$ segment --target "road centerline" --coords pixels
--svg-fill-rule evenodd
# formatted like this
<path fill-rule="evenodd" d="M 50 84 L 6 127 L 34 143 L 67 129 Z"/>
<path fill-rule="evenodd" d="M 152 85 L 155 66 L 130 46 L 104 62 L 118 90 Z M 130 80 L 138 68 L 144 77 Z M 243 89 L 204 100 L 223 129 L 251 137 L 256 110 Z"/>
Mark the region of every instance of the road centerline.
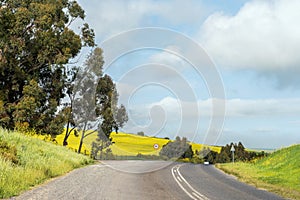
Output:
<path fill-rule="evenodd" d="M 173 167 L 172 166 L 171 172 L 174 179 L 182 190 L 192 199 L 197 200 L 210 200 L 207 197 L 200 193 L 191 186 L 188 182 L 182 175 L 179 170 L 182 165 L 177 165 Z"/>

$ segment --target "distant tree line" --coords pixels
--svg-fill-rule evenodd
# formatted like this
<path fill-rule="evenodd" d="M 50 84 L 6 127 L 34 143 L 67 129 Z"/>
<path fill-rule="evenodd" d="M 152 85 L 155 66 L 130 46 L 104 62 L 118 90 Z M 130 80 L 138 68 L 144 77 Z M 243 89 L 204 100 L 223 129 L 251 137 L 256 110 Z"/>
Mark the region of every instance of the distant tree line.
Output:
<path fill-rule="evenodd" d="M 193 152 L 192 147 L 184 136 L 182 139 L 180 137 L 176 137 L 175 141 L 171 141 L 164 145 L 159 154 L 161 158 L 174 159 L 174 158 L 179 159 L 188 159 L 192 162 L 197 163 L 209 162 L 210 164 L 221 163 L 225 163 L 232 162 L 232 156 L 231 147 L 233 146 L 235 150 L 234 157 L 235 161 L 240 161 L 244 162 L 246 161 L 250 161 L 257 158 L 263 157 L 267 155 L 265 152 L 258 152 L 250 151 L 246 150 L 242 143 L 240 141 L 238 144 L 232 143 L 226 145 L 222 147 L 220 153 L 214 151 L 208 148 L 210 147 L 205 147 L 199 150 L 195 150 L 195 153 Z"/>
<path fill-rule="evenodd" d="M 220 153 L 212 150 L 208 147 L 205 147 L 199 150 L 195 150 L 194 154 L 192 147 L 187 138 L 176 137 L 175 141 L 170 141 L 164 145 L 158 155 L 148 155 L 139 153 L 135 156 L 119 156 L 113 155 L 111 149 L 107 148 L 103 151 L 91 152 L 95 159 L 111 159 L 124 160 L 128 159 L 151 160 L 174 160 L 188 162 L 196 163 L 200 163 L 209 162 L 210 164 L 221 163 L 227 163 L 232 162 L 232 155 L 231 148 L 233 145 L 235 149 L 234 156 L 236 162 L 240 161 L 242 162 L 249 161 L 263 157 L 268 156 L 264 151 L 260 152 L 256 151 L 247 151 L 241 142 L 237 143 L 231 143 L 226 145 L 222 147 Z M 96 149 L 95 146 L 92 151 Z M 95 143 L 92 144 L 95 145 Z M 99 148 L 99 146 L 96 147 Z M 97 153 L 100 152 L 100 154 Z"/>
<path fill-rule="evenodd" d="M 246 161 L 250 161 L 254 159 L 266 156 L 266 153 L 263 151 L 261 152 L 247 151 L 241 142 L 237 143 L 239 144 L 234 143 L 228 144 L 222 147 L 220 153 L 213 151 L 208 148 L 204 148 L 201 150 L 196 152 L 197 155 L 205 161 L 211 163 L 211 164 L 220 163 L 225 163 L 232 162 L 232 155 L 231 148 L 233 145 L 235 149 L 234 156 L 235 161 L 240 161 L 244 162 Z"/>

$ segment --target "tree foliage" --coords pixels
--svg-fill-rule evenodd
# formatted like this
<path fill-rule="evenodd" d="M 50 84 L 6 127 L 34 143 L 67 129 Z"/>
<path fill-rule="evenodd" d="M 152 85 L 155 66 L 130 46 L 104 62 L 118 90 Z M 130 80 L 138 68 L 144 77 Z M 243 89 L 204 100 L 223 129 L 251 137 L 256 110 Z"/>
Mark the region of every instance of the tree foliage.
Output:
<path fill-rule="evenodd" d="M 68 70 L 65 65 L 78 54 L 82 46 L 94 46 L 94 33 L 87 23 L 81 27 L 81 33 L 77 34 L 72 30 L 69 27 L 75 19 L 84 19 L 85 15 L 83 10 L 76 1 L 60 0 L 46 0 L 42 1 L 38 0 L 27 1 L 21 0 L 2 0 L 0 3 L 0 103 L 0 126 L 10 129 L 18 128 L 20 127 L 34 129 L 40 133 L 55 134 L 61 133 L 64 122 L 65 124 L 64 114 L 57 112 L 62 99 L 65 95 L 67 87 L 67 80 Z"/>
<path fill-rule="evenodd" d="M 118 133 L 119 128 L 123 126 L 128 120 L 127 112 L 123 105 L 118 106 L 118 95 L 115 84 L 113 82 L 110 76 L 106 75 L 100 79 L 97 86 L 97 91 L 96 95 L 97 99 L 97 103 L 101 106 L 97 107 L 97 115 L 101 115 L 101 122 L 98 127 L 98 133 L 96 141 L 92 145 L 92 155 L 96 158 L 100 151 L 100 159 L 103 159 L 103 151 L 105 148 L 107 152 L 110 148 L 106 149 L 108 147 L 112 144 L 112 139 L 110 135 L 112 131 L 116 131 Z"/>
<path fill-rule="evenodd" d="M 235 161 L 249 161 L 252 157 L 250 152 L 245 150 L 245 149 L 242 143 L 240 141 L 238 144 L 234 143 L 228 144 L 226 146 L 222 147 L 220 154 L 216 157 L 216 162 L 221 163 L 231 162 L 232 160 L 232 155 L 231 148 L 233 145 L 235 149 L 234 156 Z"/>
<path fill-rule="evenodd" d="M 138 133 L 137 131 L 137 135 L 141 136 L 145 136 L 145 133 L 143 131 L 139 131 Z"/>
<path fill-rule="evenodd" d="M 203 148 L 198 152 L 197 150 L 197 152 L 198 156 L 202 159 L 204 160 L 202 161 L 208 162 L 212 164 L 214 164 L 216 162 L 216 158 L 218 154 L 217 152 L 211 150 L 210 148 L 205 147 Z"/>
<path fill-rule="evenodd" d="M 96 152 L 101 151 L 110 145 L 110 135 L 113 130 L 117 132 L 120 127 L 122 127 L 127 120 L 127 114 L 124 105 L 118 106 L 118 95 L 116 87 L 109 75 L 105 74 L 103 76 L 102 68 L 104 63 L 101 48 L 95 48 L 90 54 L 81 70 L 77 73 L 75 82 L 72 93 L 72 107 L 71 111 L 72 115 L 72 120 L 76 126 L 77 130 L 81 131 L 80 145 L 77 151 L 80 153 L 84 138 L 93 133 L 98 132 L 98 140 L 93 144 L 93 148 L 92 152 Z"/>
<path fill-rule="evenodd" d="M 72 116 L 72 112 L 73 108 L 74 100 L 75 97 L 73 92 L 76 76 L 79 70 L 79 68 L 77 67 L 72 67 L 68 72 L 68 76 L 66 83 L 66 93 L 69 99 L 69 101 L 65 102 L 63 106 L 64 106 L 63 110 L 62 111 L 65 116 L 66 122 L 66 130 L 63 142 L 63 146 L 67 146 L 68 144 L 68 142 L 67 141 L 71 133 L 73 132 L 75 136 L 78 136 L 78 131 L 77 131 L 75 122 Z"/>
<path fill-rule="evenodd" d="M 192 146 L 188 143 L 186 138 L 184 136 L 181 140 L 179 136 L 177 136 L 174 142 L 169 142 L 165 145 L 164 145 L 159 154 L 159 155 L 163 157 L 167 157 L 168 159 L 175 158 L 190 158 L 190 160 L 193 156 Z"/>
<path fill-rule="evenodd" d="M 259 152 L 247 151 L 241 142 L 237 143 L 239 144 L 233 143 L 228 144 L 224 146 L 223 146 L 220 153 L 215 152 L 210 150 L 209 148 L 204 148 L 199 151 L 198 156 L 208 162 L 212 164 L 219 163 L 227 163 L 232 162 L 232 155 L 231 148 L 233 145 L 235 149 L 234 156 L 235 161 L 242 161 L 240 162 L 250 161 L 253 159 L 265 156 L 265 152 Z"/>

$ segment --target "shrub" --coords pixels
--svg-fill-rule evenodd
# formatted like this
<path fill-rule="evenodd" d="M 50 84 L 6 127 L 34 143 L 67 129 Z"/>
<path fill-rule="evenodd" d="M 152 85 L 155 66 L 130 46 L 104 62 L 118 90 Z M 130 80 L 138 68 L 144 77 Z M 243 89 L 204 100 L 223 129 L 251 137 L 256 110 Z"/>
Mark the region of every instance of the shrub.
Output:
<path fill-rule="evenodd" d="M 160 156 L 162 157 L 166 157 L 170 159 L 173 158 L 186 159 L 184 158 L 190 159 L 193 157 L 193 153 L 192 146 L 188 143 L 186 138 L 183 137 L 181 140 L 180 137 L 177 137 L 175 141 L 171 142 L 169 142 L 165 145 L 163 147 L 159 153 Z"/>
<path fill-rule="evenodd" d="M 17 150 L 15 146 L 9 145 L 6 141 L 2 141 L 0 137 L 0 155 L 4 160 L 12 162 L 14 164 L 18 164 Z"/>

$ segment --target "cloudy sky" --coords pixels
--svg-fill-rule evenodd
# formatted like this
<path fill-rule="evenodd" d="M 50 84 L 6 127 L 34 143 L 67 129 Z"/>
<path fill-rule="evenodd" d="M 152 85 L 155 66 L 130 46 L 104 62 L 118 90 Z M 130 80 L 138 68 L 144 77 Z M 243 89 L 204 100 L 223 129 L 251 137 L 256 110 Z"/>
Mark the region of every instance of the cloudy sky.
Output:
<path fill-rule="evenodd" d="M 116 83 L 120 94 L 120 102 L 126 106 L 129 114 L 129 121 L 123 130 L 132 134 L 143 130 L 148 136 L 167 137 L 185 136 L 191 141 L 202 143 L 223 145 L 227 143 L 241 141 L 248 148 L 278 148 L 300 142 L 300 25 L 300 0 L 243 0 L 161 1 L 151 0 L 141 1 L 137 0 L 119 1 L 94 1 L 78 0 L 80 4 L 86 12 L 86 20 L 95 31 L 97 45 L 104 49 L 105 72 L 112 76 Z"/>

